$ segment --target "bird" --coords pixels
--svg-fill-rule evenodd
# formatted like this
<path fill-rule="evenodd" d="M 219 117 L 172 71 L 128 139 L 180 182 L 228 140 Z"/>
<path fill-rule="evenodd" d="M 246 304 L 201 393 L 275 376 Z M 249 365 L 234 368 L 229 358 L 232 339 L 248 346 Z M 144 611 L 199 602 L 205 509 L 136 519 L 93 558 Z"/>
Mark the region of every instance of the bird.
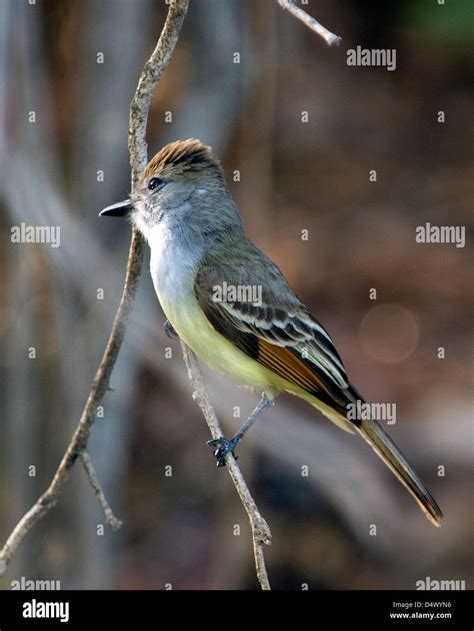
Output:
<path fill-rule="evenodd" d="M 195 138 L 168 143 L 149 161 L 134 191 L 129 198 L 103 209 L 99 214 L 103 217 L 127 217 L 150 245 L 150 270 L 156 294 L 166 317 L 165 328 L 168 335 L 177 334 L 184 343 L 213 370 L 239 385 L 261 394 L 258 405 L 235 435 L 229 439 L 222 437 L 208 442 L 214 451 L 218 466 L 224 466 L 229 452 L 236 457 L 235 449 L 263 411 L 272 406 L 280 393 L 288 392 L 304 400 L 330 419 L 340 429 L 361 435 L 411 495 L 431 523 L 439 527 L 444 515 L 421 478 L 377 420 L 367 415 L 348 414 L 348 410 L 360 409 L 366 401 L 350 381 L 342 360 L 328 332 L 296 295 L 280 270 L 246 235 L 242 218 L 229 190 L 222 165 L 210 147 Z"/>

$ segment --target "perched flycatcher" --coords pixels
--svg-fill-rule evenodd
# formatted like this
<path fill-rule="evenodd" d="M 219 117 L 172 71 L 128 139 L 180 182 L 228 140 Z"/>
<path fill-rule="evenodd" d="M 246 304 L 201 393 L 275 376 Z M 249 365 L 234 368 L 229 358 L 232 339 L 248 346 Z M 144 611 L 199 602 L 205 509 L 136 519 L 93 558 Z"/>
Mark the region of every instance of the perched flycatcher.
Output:
<path fill-rule="evenodd" d="M 442 512 L 421 479 L 377 421 L 347 413 L 348 408 L 359 409 L 364 400 L 348 379 L 341 359 L 328 333 L 295 295 L 277 266 L 246 237 L 241 217 L 226 184 L 222 167 L 210 148 L 195 139 L 174 142 L 161 149 L 147 165 L 136 192 L 128 199 L 103 209 L 101 216 L 128 216 L 145 237 L 151 249 L 151 273 L 156 293 L 168 320 L 165 325 L 168 334 L 175 333 L 203 360 L 215 371 L 238 384 L 262 393 L 261 402 L 233 438 L 210 441 L 219 466 L 225 465 L 226 454 L 233 451 L 257 417 L 283 391 L 296 395 L 317 408 L 340 428 L 352 433 L 358 431 L 415 499 L 429 520 L 438 527 L 441 522 Z"/>

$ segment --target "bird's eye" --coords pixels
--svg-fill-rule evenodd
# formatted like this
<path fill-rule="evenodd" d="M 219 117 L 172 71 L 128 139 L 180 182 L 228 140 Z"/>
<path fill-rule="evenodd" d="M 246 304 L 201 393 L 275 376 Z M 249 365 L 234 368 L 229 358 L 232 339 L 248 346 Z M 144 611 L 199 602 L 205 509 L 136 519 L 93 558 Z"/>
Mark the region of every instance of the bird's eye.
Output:
<path fill-rule="evenodd" d="M 164 184 L 164 180 L 162 178 L 158 177 L 154 177 L 152 178 L 151 178 L 148 184 L 148 189 L 151 191 L 155 190 L 163 184 Z"/>

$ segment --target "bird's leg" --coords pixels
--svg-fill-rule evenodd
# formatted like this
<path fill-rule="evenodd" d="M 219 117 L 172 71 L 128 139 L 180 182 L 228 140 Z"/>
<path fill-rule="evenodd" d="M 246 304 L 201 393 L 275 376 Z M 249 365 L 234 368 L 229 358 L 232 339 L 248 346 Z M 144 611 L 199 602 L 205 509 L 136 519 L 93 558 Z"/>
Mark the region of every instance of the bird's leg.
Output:
<path fill-rule="evenodd" d="M 176 336 L 177 334 L 169 320 L 166 320 L 164 324 L 164 327 L 166 335 L 170 338 L 172 338 L 172 334 Z"/>
<path fill-rule="evenodd" d="M 235 455 L 234 450 L 241 441 L 243 437 L 261 414 L 267 407 L 274 405 L 274 400 L 269 399 L 265 393 L 263 393 L 259 403 L 237 433 L 229 440 L 228 440 L 223 437 L 208 441 L 207 444 L 213 448 L 215 448 L 214 455 L 217 460 L 217 466 L 221 467 L 225 465 L 225 458 L 228 453 L 231 452 L 236 460 L 238 458 Z"/>

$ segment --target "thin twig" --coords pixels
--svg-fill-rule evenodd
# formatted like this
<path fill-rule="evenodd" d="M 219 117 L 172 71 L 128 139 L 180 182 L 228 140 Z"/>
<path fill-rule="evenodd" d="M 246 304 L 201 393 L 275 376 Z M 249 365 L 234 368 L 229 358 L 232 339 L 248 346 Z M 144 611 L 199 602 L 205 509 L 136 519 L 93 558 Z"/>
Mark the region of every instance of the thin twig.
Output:
<path fill-rule="evenodd" d="M 301 21 L 309 28 L 323 39 L 330 46 L 341 44 L 342 38 L 334 34 L 327 29 L 314 18 L 307 13 L 301 8 L 295 5 L 293 0 L 277 0 L 278 4 L 285 10 L 291 13 L 295 17 Z"/>
<path fill-rule="evenodd" d="M 0 552 L 0 576 L 3 575 L 14 554 L 26 535 L 45 514 L 58 502 L 60 494 L 72 468 L 77 459 L 86 447 L 95 418 L 97 408 L 108 389 L 110 377 L 124 337 L 128 319 L 132 309 L 138 286 L 143 257 L 143 239 L 134 231 L 132 236 L 123 291 L 110 336 L 78 424 L 69 445 L 49 486 L 32 507 L 17 523 Z M 129 144 L 133 190 L 147 161 L 145 139 L 147 115 L 153 94 L 162 73 L 168 64 L 174 51 L 187 10 L 189 0 L 171 0 L 165 24 L 156 47 L 146 64 L 140 77 L 136 93 L 131 105 L 130 117 Z M 90 482 L 98 483 L 97 479 L 88 475 Z M 87 473 L 87 459 L 81 458 Z"/>
<path fill-rule="evenodd" d="M 258 508 L 250 492 L 243 476 L 232 454 L 228 453 L 226 457 L 226 466 L 233 481 L 249 519 L 251 528 L 257 577 L 262 590 L 271 590 L 264 558 L 264 545 L 271 545 L 271 532 L 267 523 L 260 513 Z M 182 341 L 181 343 L 184 358 L 187 368 L 189 378 L 194 388 L 193 397 L 201 409 L 208 425 L 213 439 L 224 436 L 204 384 L 204 380 L 195 355 Z"/>
<path fill-rule="evenodd" d="M 162 74 L 170 62 L 180 31 L 183 22 L 187 12 L 189 0 L 172 0 L 169 9 L 166 21 L 156 47 L 149 59 L 146 63 L 140 76 L 137 88 L 130 107 L 130 121 L 128 145 L 132 170 L 132 190 L 134 190 L 147 163 L 146 125 L 151 101 Z"/>
<path fill-rule="evenodd" d="M 89 454 L 87 450 L 83 449 L 80 454 L 81 461 L 89 482 L 93 490 L 97 500 L 103 511 L 106 518 L 107 523 L 112 530 L 117 531 L 122 525 L 122 521 L 116 518 L 113 513 L 103 492 L 99 482 Z"/>

